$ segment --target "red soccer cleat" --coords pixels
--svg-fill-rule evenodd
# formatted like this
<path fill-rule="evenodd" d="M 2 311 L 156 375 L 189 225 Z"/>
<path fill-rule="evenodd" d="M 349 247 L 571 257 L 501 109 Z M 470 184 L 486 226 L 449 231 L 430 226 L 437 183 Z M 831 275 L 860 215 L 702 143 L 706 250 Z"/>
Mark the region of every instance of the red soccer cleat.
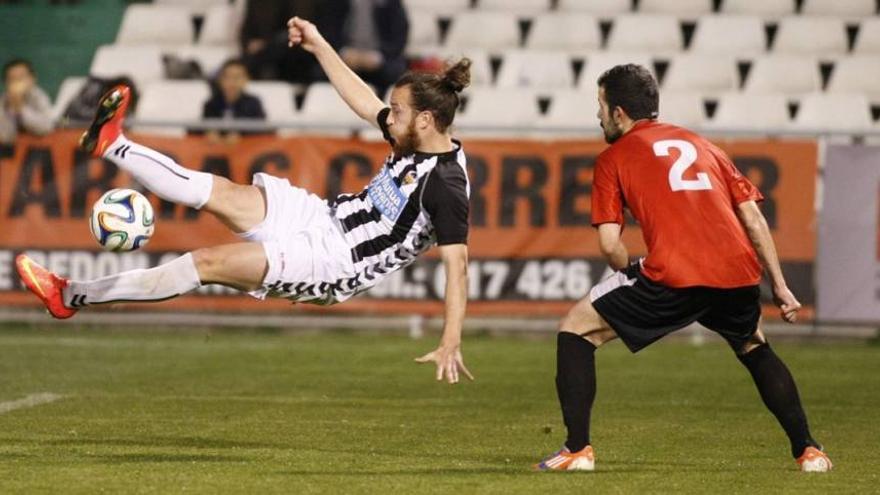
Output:
<path fill-rule="evenodd" d="M 19 275 L 26 287 L 42 301 L 52 316 L 58 319 L 64 319 L 72 317 L 77 310 L 65 306 L 63 302 L 62 289 L 68 285 L 68 280 L 57 276 L 32 260 L 27 256 L 23 254 L 16 257 L 15 264 Z"/>
<path fill-rule="evenodd" d="M 571 453 L 566 447 L 549 456 L 539 463 L 533 466 L 533 470 L 544 471 L 593 471 L 595 466 L 595 458 L 592 446 L 588 445 L 579 452 Z"/>
<path fill-rule="evenodd" d="M 815 447 L 809 446 L 804 451 L 797 461 L 801 471 L 806 472 L 826 472 L 831 470 L 833 465 L 829 457 L 821 450 Z"/>
<path fill-rule="evenodd" d="M 120 85 L 113 88 L 101 98 L 96 114 L 89 129 L 82 134 L 78 146 L 95 157 L 102 157 L 110 145 L 115 141 L 122 131 L 122 126 L 131 97 L 131 91 L 129 87 L 124 85 Z"/>

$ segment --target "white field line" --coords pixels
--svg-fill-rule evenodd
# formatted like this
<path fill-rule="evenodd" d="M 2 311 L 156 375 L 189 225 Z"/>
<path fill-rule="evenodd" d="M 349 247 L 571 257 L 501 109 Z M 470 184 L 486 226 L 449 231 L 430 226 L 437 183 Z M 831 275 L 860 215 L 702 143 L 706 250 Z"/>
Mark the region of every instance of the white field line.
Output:
<path fill-rule="evenodd" d="M 21 399 L 9 401 L 0 402 L 0 414 L 8 413 L 14 410 L 33 407 L 40 405 L 50 403 L 61 399 L 65 396 L 51 393 L 39 393 L 35 394 L 31 394 Z"/>

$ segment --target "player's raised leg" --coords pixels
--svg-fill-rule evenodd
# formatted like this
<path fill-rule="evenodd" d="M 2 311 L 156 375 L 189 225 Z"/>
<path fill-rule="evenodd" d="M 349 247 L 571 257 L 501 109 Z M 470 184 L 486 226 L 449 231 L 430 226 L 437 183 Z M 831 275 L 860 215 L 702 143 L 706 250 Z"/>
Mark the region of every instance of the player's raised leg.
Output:
<path fill-rule="evenodd" d="M 749 371 L 764 403 L 780 424 L 790 440 L 792 456 L 796 459 L 802 471 L 811 472 L 825 472 L 832 468 L 831 460 L 822 450 L 822 446 L 811 437 L 806 415 L 803 409 L 795 381 L 788 368 L 768 344 L 761 330 L 759 328 L 749 341 L 737 353 L 737 357 Z"/>
<path fill-rule="evenodd" d="M 263 247 L 260 243 L 237 243 L 196 250 L 155 268 L 131 270 L 89 281 L 71 281 L 58 276 L 39 265 L 25 255 L 17 256 L 16 265 L 19 275 L 27 288 L 39 298 L 54 317 L 61 319 L 73 316 L 77 310 L 88 305 L 117 302 L 159 302 L 176 297 L 196 289 L 203 284 L 217 283 L 245 291 L 257 290 L 262 284 L 269 265 Z"/>
<path fill-rule="evenodd" d="M 148 189 L 165 200 L 210 212 L 237 233 L 247 231 L 262 221 L 265 214 L 265 200 L 256 186 L 236 184 L 225 178 L 183 167 L 167 156 L 127 139 L 121 131 L 131 97 L 130 90 L 127 86 L 117 86 L 102 97 L 94 120 L 80 140 L 80 147 L 96 157 L 104 157 L 129 173 Z"/>
<path fill-rule="evenodd" d="M 557 338 L 557 359 L 556 388 L 567 432 L 567 437 L 563 448 L 533 467 L 539 470 L 583 470 L 592 471 L 595 466 L 595 456 L 590 440 L 590 422 L 591 410 L 596 392 L 596 375 L 594 354 L 596 349 L 607 341 L 614 339 L 616 335 L 596 311 L 592 304 L 590 297 L 586 297 L 575 305 L 562 320 Z"/>

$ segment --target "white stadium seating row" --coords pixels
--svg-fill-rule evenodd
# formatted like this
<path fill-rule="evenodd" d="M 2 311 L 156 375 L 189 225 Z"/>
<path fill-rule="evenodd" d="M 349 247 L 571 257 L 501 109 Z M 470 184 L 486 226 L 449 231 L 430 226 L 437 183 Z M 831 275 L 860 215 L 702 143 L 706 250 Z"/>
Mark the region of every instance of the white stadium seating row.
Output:
<path fill-rule="evenodd" d="M 473 3 L 469 0 L 404 0 L 405 5 L 411 10 L 430 11 L 445 15 L 451 15 L 467 9 L 511 12 L 521 16 L 533 15 L 548 11 L 575 12 L 586 12 L 604 16 L 614 16 L 634 11 L 634 2 L 630 0 L 477 0 Z M 719 13 L 760 15 L 767 18 L 781 17 L 798 13 L 809 15 L 824 15 L 853 18 L 873 15 L 878 10 L 874 0 L 805 0 L 799 11 L 795 0 L 721 0 Z M 638 12 L 670 14 L 684 18 L 711 13 L 716 2 L 712 0 L 640 0 L 636 3 Z"/>
<path fill-rule="evenodd" d="M 821 68 L 823 61 L 829 63 L 831 73 L 826 92 L 863 92 L 874 102 L 880 104 L 880 56 L 860 55 L 841 56 L 832 62 L 811 55 L 771 54 L 758 56 L 751 60 L 738 59 L 733 56 L 690 53 L 673 54 L 665 57 L 634 51 L 617 52 L 601 51 L 577 53 L 541 50 L 508 50 L 500 52 L 497 78 L 493 81 L 490 53 L 484 50 L 460 50 L 446 49 L 435 51 L 436 56 L 447 58 L 467 56 L 474 62 L 472 78 L 474 86 L 520 87 L 548 90 L 566 88 L 590 89 L 604 70 L 621 63 L 637 63 L 653 69 L 655 60 L 665 62 L 669 66 L 660 82 L 663 90 L 695 90 L 708 95 L 740 89 L 739 62 L 751 62 L 742 90 L 748 92 L 778 92 L 794 95 L 822 90 Z M 197 60 L 207 73 L 212 73 L 229 57 L 236 53 L 228 47 L 188 45 L 174 47 L 113 45 L 100 47 L 93 60 L 90 74 L 101 77 L 112 77 L 127 73 L 139 86 L 163 79 L 162 54 L 167 53 Z M 575 71 L 576 62 L 582 63 L 579 76 Z"/>
<path fill-rule="evenodd" d="M 863 132 L 877 127 L 872 121 L 869 102 L 862 93 L 806 93 L 797 98 L 782 93 L 764 92 L 729 92 L 708 96 L 694 91 L 661 91 L 660 120 L 690 127 L 704 127 L 730 130 L 827 129 L 845 132 Z M 487 128 L 483 131 L 469 134 L 487 136 L 511 134 L 504 129 L 515 128 L 520 135 L 524 129 L 535 128 L 541 134 L 564 135 L 589 129 L 598 131 L 598 106 L 595 90 L 560 89 L 543 94 L 530 88 L 471 88 L 465 92 L 466 103 L 455 125 L 467 130 L 471 128 Z M 268 114 L 267 123 L 272 124 L 298 124 L 298 130 L 328 131 L 330 127 L 338 127 L 343 135 L 361 123 L 328 83 L 313 83 L 307 90 L 300 110 L 294 107 L 294 87 L 283 82 L 250 82 L 248 91 L 260 97 Z M 203 102 L 209 97 L 209 86 L 203 81 L 155 81 L 143 88 L 135 116 L 138 120 L 154 122 L 193 122 L 200 119 Z M 85 78 L 70 78 L 63 84 L 56 106 L 60 111 L 82 84 Z M 180 136 L 185 130 L 181 127 L 166 127 L 160 132 Z M 717 104 L 713 115 L 709 118 L 706 102 Z M 793 120 L 790 116 L 792 103 L 798 108 Z M 546 112 L 540 112 L 542 100 L 546 102 Z"/>
<path fill-rule="evenodd" d="M 531 26 L 522 46 L 520 18 L 510 10 L 517 5 L 526 5 L 529 0 L 482 0 L 498 6 L 498 10 L 456 10 L 442 46 L 455 49 L 470 48 L 501 50 L 523 46 L 532 49 L 581 50 L 597 49 L 602 45 L 601 14 L 588 11 L 534 13 L 530 18 Z M 190 44 L 234 47 L 242 15 L 240 7 L 234 4 L 212 3 L 204 9 L 204 23 L 196 40 L 192 7 L 169 2 L 158 4 L 135 4 L 126 10 L 116 41 L 120 45 L 150 44 L 176 46 Z M 641 0 L 645 7 L 638 13 L 621 13 L 613 17 L 605 48 L 615 51 L 644 51 L 675 53 L 685 49 L 685 38 L 681 18 L 664 9 L 670 6 L 698 3 L 693 0 Z M 708 9 L 691 10 L 697 27 L 687 49 L 695 52 L 722 53 L 750 56 L 767 51 L 768 40 L 765 18 L 739 11 L 734 14 L 712 14 Z M 818 56 L 835 56 L 848 52 L 847 21 L 842 17 L 803 14 L 784 16 L 774 21 L 779 24 L 770 51 L 784 53 L 808 53 Z M 411 26 L 408 52 L 414 54 L 441 45 L 440 13 L 418 8 L 410 11 Z M 853 48 L 854 53 L 880 53 L 880 18 L 870 14 L 858 19 L 859 30 Z M 848 0 L 829 4 L 850 4 L 859 0 Z M 209 5 L 208 0 L 198 0 L 197 5 Z M 453 2 L 432 2 L 446 6 Z"/>

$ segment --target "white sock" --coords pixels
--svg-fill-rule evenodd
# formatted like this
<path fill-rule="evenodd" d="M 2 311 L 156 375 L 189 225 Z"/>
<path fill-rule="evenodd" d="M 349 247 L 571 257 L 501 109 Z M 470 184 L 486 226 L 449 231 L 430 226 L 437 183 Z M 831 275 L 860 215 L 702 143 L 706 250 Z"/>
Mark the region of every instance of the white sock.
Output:
<path fill-rule="evenodd" d="M 188 253 L 167 263 L 154 268 L 130 270 L 91 281 L 71 281 L 63 291 L 64 305 L 71 308 L 79 308 L 90 304 L 107 303 L 118 301 L 160 301 L 173 298 L 201 287 L 200 279 L 191 253 Z"/>
<path fill-rule="evenodd" d="M 105 152 L 104 157 L 132 175 L 140 183 L 163 199 L 195 208 L 200 208 L 209 200 L 213 185 L 213 178 L 211 174 L 188 169 L 178 164 L 168 157 L 151 149 L 128 140 L 122 133 Z"/>

